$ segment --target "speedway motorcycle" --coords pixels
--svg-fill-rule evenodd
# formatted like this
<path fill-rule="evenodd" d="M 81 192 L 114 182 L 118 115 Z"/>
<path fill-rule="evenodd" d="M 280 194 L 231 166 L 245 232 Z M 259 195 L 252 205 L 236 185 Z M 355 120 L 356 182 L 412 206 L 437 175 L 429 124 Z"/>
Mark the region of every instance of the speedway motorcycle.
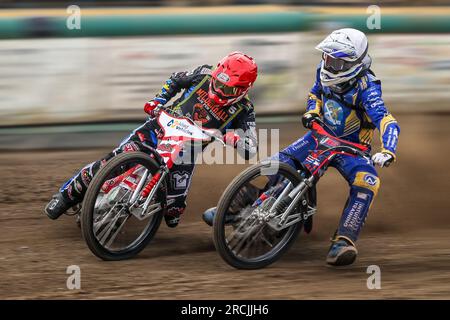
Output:
<path fill-rule="evenodd" d="M 224 192 L 219 201 L 213 227 L 213 235 L 215 247 L 223 259 L 230 265 L 239 269 L 256 269 L 266 267 L 280 258 L 295 241 L 300 231 L 304 229 L 307 234 L 312 230 L 312 218 L 316 211 L 316 184 L 326 171 L 333 158 L 341 154 L 363 157 L 371 161 L 368 152 L 368 147 L 340 139 L 328 133 L 324 128 L 325 124 L 319 119 L 312 123 L 312 135 L 316 143 L 316 149 L 312 150 L 303 163 L 294 158 L 295 169 L 290 165 L 271 159 L 254 165 L 245 170 L 233 180 Z"/>
<path fill-rule="evenodd" d="M 168 174 L 174 163 L 185 149 L 195 143 L 201 143 L 217 140 L 223 143 L 217 130 L 200 128 L 193 120 L 178 115 L 165 109 L 160 111 L 156 119 L 161 130 L 156 148 L 150 149 L 149 153 L 139 152 L 125 152 L 118 155 L 106 163 L 94 177 L 89 186 L 82 205 L 80 218 L 83 237 L 92 253 L 104 260 L 121 260 L 130 258 L 142 251 L 155 235 L 159 227 L 167 206 L 167 194 Z"/>

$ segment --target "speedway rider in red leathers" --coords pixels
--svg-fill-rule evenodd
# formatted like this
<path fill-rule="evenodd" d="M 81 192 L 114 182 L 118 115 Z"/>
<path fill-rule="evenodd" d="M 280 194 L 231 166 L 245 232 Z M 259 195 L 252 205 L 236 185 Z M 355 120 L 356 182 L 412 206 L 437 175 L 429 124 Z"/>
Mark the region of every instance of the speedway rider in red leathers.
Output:
<path fill-rule="evenodd" d="M 236 147 L 247 160 L 257 152 L 257 141 L 253 106 L 247 95 L 257 77 L 257 66 L 252 57 L 239 52 L 233 52 L 222 59 L 214 70 L 210 65 L 202 65 L 189 72 L 179 72 L 172 74 L 156 97 L 145 104 L 144 111 L 151 116 L 149 120 L 132 132 L 118 147 L 101 159 L 85 166 L 74 176 L 66 182 L 45 207 L 45 212 L 49 218 L 56 219 L 68 210 L 82 201 L 91 180 L 101 167 L 110 159 L 120 153 L 130 151 L 145 151 L 156 146 L 159 127 L 155 118 L 157 111 L 168 103 L 170 99 L 182 90 L 183 94 L 170 106 L 166 107 L 182 115 L 201 123 L 204 128 L 213 129 L 219 129 L 224 136 L 224 141 Z M 169 177 L 168 196 L 168 207 L 165 216 L 165 221 L 169 227 L 177 226 L 181 215 L 187 206 L 185 202 L 190 184 L 195 164 L 193 160 L 189 163 L 175 164 L 171 170 Z M 230 129 L 240 129 L 246 135 L 238 135 Z"/>

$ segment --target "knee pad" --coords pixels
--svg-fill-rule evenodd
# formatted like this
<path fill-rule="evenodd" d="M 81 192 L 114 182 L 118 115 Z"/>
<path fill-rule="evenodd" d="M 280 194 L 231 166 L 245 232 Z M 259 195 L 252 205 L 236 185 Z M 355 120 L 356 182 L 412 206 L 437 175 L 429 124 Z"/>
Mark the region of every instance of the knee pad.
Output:
<path fill-rule="evenodd" d="M 380 180 L 378 176 L 372 173 L 365 171 L 361 171 L 356 173 L 352 186 L 355 186 L 367 189 L 373 192 L 374 196 L 376 196 L 378 192 L 380 185 Z"/>

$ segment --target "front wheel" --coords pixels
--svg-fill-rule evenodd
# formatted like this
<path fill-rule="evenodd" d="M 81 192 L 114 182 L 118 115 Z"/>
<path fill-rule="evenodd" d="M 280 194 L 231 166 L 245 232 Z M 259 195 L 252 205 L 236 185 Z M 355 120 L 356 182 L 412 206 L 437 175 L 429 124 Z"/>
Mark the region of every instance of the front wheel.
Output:
<path fill-rule="evenodd" d="M 161 168 L 156 161 L 143 152 L 130 152 L 117 155 L 98 171 L 89 186 L 83 203 L 81 217 L 81 227 L 83 236 L 90 250 L 98 257 L 104 260 L 121 260 L 130 258 L 138 254 L 151 241 L 159 227 L 164 213 L 166 202 L 166 180 L 161 181 L 156 192 L 152 198 L 146 202 L 147 198 L 143 197 L 141 191 Z"/>
<path fill-rule="evenodd" d="M 302 219 L 292 219 L 292 223 L 282 228 L 277 227 L 277 219 L 281 216 L 274 213 L 278 197 L 280 199 L 301 182 L 303 178 L 288 164 L 274 161 L 254 165 L 245 170 L 230 183 L 219 201 L 213 227 L 213 235 L 215 247 L 223 259 L 230 265 L 239 269 L 257 269 L 265 267 L 279 259 L 295 241 L 303 225 Z M 298 207 L 294 209 L 294 215 L 300 216 L 300 212 L 303 212 L 308 195 L 305 195 Z"/>

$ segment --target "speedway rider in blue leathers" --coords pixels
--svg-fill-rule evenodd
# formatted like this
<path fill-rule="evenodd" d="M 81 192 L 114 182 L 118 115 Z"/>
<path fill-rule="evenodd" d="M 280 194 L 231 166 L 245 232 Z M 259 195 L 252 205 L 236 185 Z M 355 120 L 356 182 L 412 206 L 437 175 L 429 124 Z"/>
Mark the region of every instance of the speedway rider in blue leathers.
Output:
<path fill-rule="evenodd" d="M 400 130 L 396 120 L 388 111 L 382 99 L 381 83 L 370 69 L 371 59 L 368 53 L 368 42 L 365 34 L 357 30 L 348 28 L 334 31 L 315 48 L 322 52 L 322 60 L 318 68 L 315 82 L 309 94 L 306 111 L 301 121 L 306 128 L 310 128 L 314 119 L 320 117 L 326 125 L 325 129 L 330 133 L 346 140 L 371 146 L 375 127 L 380 132 L 381 150 L 372 156 L 372 161 L 366 158 L 343 155 L 336 156 L 330 165 L 337 169 L 350 185 L 350 194 L 345 206 L 338 228 L 333 238 L 326 261 L 331 265 L 349 265 L 356 260 L 357 250 L 355 245 L 372 203 L 380 187 L 380 180 L 374 165 L 387 166 L 396 158 L 396 149 Z M 294 166 L 295 159 L 303 162 L 316 144 L 309 131 L 307 134 L 273 157 Z M 210 209 L 204 213 L 204 221 L 212 222 L 215 211 Z"/>

